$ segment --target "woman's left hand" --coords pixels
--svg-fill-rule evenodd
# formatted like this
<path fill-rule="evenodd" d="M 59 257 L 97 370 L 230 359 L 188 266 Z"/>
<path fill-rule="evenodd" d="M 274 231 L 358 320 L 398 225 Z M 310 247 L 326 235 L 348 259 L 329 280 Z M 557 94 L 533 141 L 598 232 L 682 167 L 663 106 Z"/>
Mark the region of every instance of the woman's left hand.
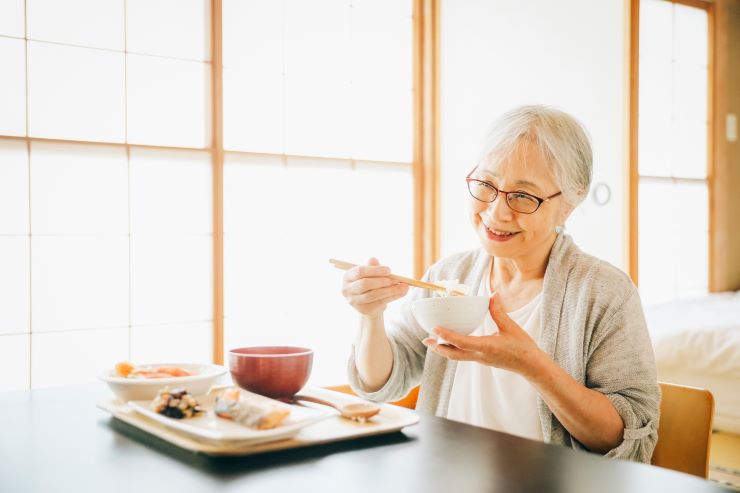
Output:
<path fill-rule="evenodd" d="M 519 373 L 526 378 L 533 377 L 538 363 L 545 354 L 538 347 L 535 341 L 515 322 L 510 318 L 501 305 L 497 294 L 493 294 L 489 302 L 489 311 L 499 330 L 497 334 L 482 336 L 467 336 L 439 327 L 435 329 L 436 334 L 455 346 L 437 344 L 434 338 L 427 338 L 422 341 L 429 349 L 440 355 L 453 360 L 475 361 L 487 365 Z"/>

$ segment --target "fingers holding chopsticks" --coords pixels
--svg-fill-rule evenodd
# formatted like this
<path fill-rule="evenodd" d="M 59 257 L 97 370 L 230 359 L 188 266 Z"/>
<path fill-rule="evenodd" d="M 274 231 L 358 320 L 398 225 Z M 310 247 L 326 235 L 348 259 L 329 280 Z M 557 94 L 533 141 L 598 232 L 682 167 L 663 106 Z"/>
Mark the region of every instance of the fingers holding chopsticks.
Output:
<path fill-rule="evenodd" d="M 371 258 L 367 265 L 354 266 L 346 272 L 343 279 L 342 294 L 355 309 L 363 315 L 374 316 L 383 312 L 389 303 L 406 295 L 408 291 L 409 286 L 390 277 L 390 269 L 386 266 L 382 266 L 377 259 Z"/>
<path fill-rule="evenodd" d="M 358 265 L 353 267 L 346 271 L 345 276 L 345 280 L 354 281 L 370 277 L 385 277 L 390 276 L 391 272 L 389 267 L 381 265 L 377 259 L 373 257 L 369 260 L 367 265 Z"/>

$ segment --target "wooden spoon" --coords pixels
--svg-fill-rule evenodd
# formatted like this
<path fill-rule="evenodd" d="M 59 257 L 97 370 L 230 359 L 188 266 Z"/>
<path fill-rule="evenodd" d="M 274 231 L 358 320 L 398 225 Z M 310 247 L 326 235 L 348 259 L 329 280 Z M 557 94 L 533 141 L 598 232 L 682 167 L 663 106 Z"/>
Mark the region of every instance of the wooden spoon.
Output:
<path fill-rule="evenodd" d="M 329 406 L 339 411 L 342 417 L 360 422 L 364 422 L 369 418 L 379 413 L 381 409 L 379 405 L 368 402 L 359 402 L 344 404 L 338 404 L 319 398 L 311 396 L 298 394 L 291 397 L 295 401 L 306 401 Z"/>

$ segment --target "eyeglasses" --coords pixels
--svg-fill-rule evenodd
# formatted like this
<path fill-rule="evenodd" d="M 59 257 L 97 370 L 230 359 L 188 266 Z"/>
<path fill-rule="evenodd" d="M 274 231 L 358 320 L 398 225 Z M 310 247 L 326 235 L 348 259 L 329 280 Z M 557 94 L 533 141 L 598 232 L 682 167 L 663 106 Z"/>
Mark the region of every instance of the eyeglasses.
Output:
<path fill-rule="evenodd" d="M 494 202 L 499 194 L 503 194 L 509 207 L 516 212 L 527 214 L 531 214 L 537 211 L 542 204 L 557 196 L 562 194 L 562 190 L 544 199 L 524 192 L 508 192 L 498 189 L 489 182 L 471 178 L 469 175 L 466 179 L 470 194 L 476 199 L 483 202 L 490 203 Z"/>

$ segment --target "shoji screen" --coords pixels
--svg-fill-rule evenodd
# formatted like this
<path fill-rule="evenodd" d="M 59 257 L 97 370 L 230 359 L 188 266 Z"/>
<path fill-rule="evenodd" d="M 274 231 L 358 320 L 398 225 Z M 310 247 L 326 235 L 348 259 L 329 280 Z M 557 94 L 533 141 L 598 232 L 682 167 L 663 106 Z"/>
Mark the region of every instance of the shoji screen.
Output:
<path fill-rule="evenodd" d="M 224 5 L 224 95 L 226 164 L 225 171 L 225 349 L 249 345 L 300 344 L 315 349 L 314 384 L 346 382 L 345 366 L 358 318 L 339 293 L 342 274 L 327 263 L 330 256 L 363 263 L 373 255 L 400 273 L 412 273 L 413 231 L 411 156 L 412 150 L 412 25 L 410 1 L 385 0 L 317 1 L 225 0 Z"/>
<path fill-rule="evenodd" d="M 210 123 L 210 2 L 203 0 L 5 0 L 0 3 L 0 105 L 0 235 L 0 390 L 92 382 L 97 372 L 121 359 L 143 361 L 179 359 L 209 361 L 211 356 L 212 257 Z"/>

